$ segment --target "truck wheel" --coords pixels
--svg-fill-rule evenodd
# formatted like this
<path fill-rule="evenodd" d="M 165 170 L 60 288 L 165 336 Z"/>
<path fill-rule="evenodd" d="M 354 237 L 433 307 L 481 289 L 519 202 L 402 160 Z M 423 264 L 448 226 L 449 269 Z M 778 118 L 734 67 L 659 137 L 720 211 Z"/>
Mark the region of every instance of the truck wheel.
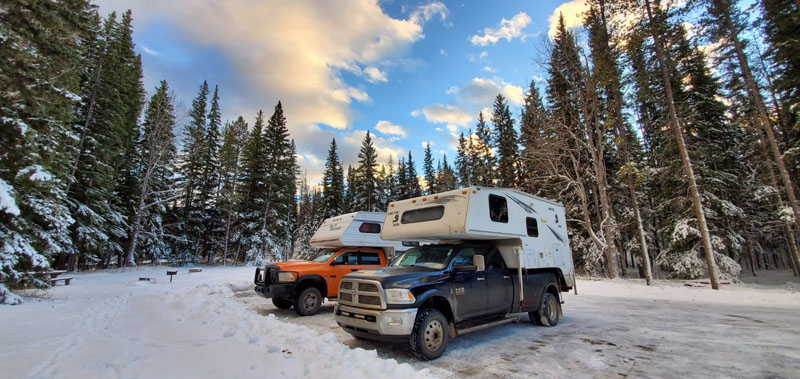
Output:
<path fill-rule="evenodd" d="M 273 305 L 279 309 L 288 309 L 292 307 L 292 301 L 290 300 L 285 299 L 281 298 L 272 298 L 272 301 Z"/>
<path fill-rule="evenodd" d="M 449 340 L 448 323 L 447 319 L 437 309 L 425 309 L 417 315 L 412 333 L 409 340 L 410 350 L 412 354 L 421 360 L 432 360 L 441 356 L 445 350 Z"/>
<path fill-rule="evenodd" d="M 561 308 L 557 297 L 551 293 L 545 293 L 543 298 L 541 307 L 538 311 L 529 313 L 530 319 L 535 324 L 550 327 L 556 326 L 559 320 L 559 317 L 561 313 Z"/>
<path fill-rule="evenodd" d="M 309 316 L 318 313 L 323 299 L 319 290 L 314 287 L 308 287 L 300 292 L 294 300 L 294 308 L 297 313 L 302 316 Z"/>

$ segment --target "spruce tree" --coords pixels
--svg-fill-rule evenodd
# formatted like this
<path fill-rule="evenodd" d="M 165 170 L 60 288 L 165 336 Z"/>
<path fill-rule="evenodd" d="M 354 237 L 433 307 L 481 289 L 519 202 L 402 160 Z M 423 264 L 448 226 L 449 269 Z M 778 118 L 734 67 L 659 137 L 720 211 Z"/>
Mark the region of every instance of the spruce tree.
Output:
<path fill-rule="evenodd" d="M 469 138 L 470 147 L 469 151 L 472 153 L 472 159 L 475 185 L 491 187 L 495 185 L 496 174 L 495 167 L 495 158 L 492 151 L 493 141 L 491 128 L 486 122 L 481 111 L 476 125 L 475 138 Z"/>
<path fill-rule="evenodd" d="M 473 185 L 474 166 L 473 168 L 469 154 L 469 146 L 463 132 L 459 136 L 457 150 L 457 155 L 455 163 L 459 186 L 466 187 Z M 470 132 L 470 139 L 471 137 L 471 130 Z"/>
<path fill-rule="evenodd" d="M 278 253 L 273 258 L 287 260 L 291 250 L 292 239 L 291 231 L 295 222 L 296 203 L 295 198 L 298 170 L 296 160 L 294 143 L 290 137 L 280 100 L 276 105 L 264 132 L 264 148 L 265 152 L 267 197 L 263 212 L 263 226 L 260 232 L 261 240 L 261 255 L 250 256 L 250 261 L 261 262 L 269 252 Z"/>
<path fill-rule="evenodd" d="M 430 194 L 436 192 L 435 186 L 436 176 L 436 172 L 433 166 L 433 160 L 430 146 L 430 142 L 428 142 L 425 149 L 424 153 L 423 170 L 426 183 L 427 186 L 425 194 Z"/>
<path fill-rule="evenodd" d="M 349 213 L 363 210 L 358 208 L 358 192 L 360 187 L 359 176 L 356 169 L 349 165 L 348 166 L 346 177 L 346 190 L 344 200 L 345 210 L 344 208 L 343 213 Z"/>
<path fill-rule="evenodd" d="M 412 157 L 411 151 L 409 151 L 407 160 L 405 164 L 406 172 L 406 187 L 405 198 L 411 198 L 421 196 L 422 192 L 420 187 L 417 173 Z"/>
<path fill-rule="evenodd" d="M 536 150 L 537 139 L 541 138 L 546 126 L 548 116 L 538 89 L 533 79 L 529 86 L 528 92 L 525 97 L 521 114 L 520 127 L 520 141 L 522 146 L 521 159 L 522 174 L 520 178 L 522 188 L 529 193 L 536 194 L 539 190 L 534 184 L 535 178 L 542 175 L 540 164 L 537 158 L 537 153 L 541 153 Z"/>
<path fill-rule="evenodd" d="M 435 178 L 436 187 L 435 185 L 436 192 L 443 192 L 453 190 L 458 188 L 456 175 L 451 167 L 448 162 L 446 154 L 444 154 L 438 171 Z"/>
<path fill-rule="evenodd" d="M 200 183 L 201 184 L 198 204 L 202 209 L 202 227 L 204 231 L 202 235 L 203 246 L 207 255 L 208 265 L 213 262 L 214 253 L 220 246 L 217 235 L 220 231 L 219 214 L 217 199 L 220 181 L 219 174 L 219 153 L 221 118 L 221 113 L 219 103 L 218 86 L 215 86 L 212 98 L 210 111 L 207 117 L 208 125 L 205 135 L 205 144 L 203 151 L 202 173 Z"/>
<path fill-rule="evenodd" d="M 508 104 L 502 94 L 498 94 L 494 102 L 494 108 L 492 118 L 496 136 L 494 139 L 494 145 L 497 150 L 498 160 L 497 176 L 499 185 L 503 187 L 516 187 L 518 182 L 518 172 L 517 168 L 519 159 L 518 141 L 518 137 L 514 127 L 514 121 L 511 115 Z"/>
<path fill-rule="evenodd" d="M 396 172 L 396 195 L 395 199 L 398 200 L 408 199 L 407 193 L 408 183 L 408 173 L 404 158 L 400 157 L 398 160 L 398 166 Z"/>
<path fill-rule="evenodd" d="M 233 228 L 237 221 L 239 213 L 236 208 L 236 201 L 241 192 L 240 182 L 241 178 L 243 149 L 247 141 L 248 133 L 248 126 L 243 117 L 239 116 L 233 123 L 226 123 L 223 133 L 223 142 L 219 151 L 220 161 L 220 175 L 222 184 L 217 205 L 224 222 L 224 230 L 222 246 L 223 254 L 223 265 L 227 265 L 228 252 L 232 239 Z"/>
<path fill-rule="evenodd" d="M 180 222 L 180 232 L 182 236 L 182 242 L 178 248 L 182 260 L 198 261 L 203 246 L 202 241 L 205 230 L 203 226 L 203 207 L 201 194 L 203 186 L 203 175 L 205 160 L 207 125 L 207 105 L 209 90 L 208 85 L 205 80 L 198 91 L 198 96 L 193 100 L 191 109 L 188 114 L 190 120 L 186 127 L 186 140 L 181 158 L 181 181 L 183 189 L 182 204 L 182 218 Z"/>
<path fill-rule="evenodd" d="M 266 151 L 265 147 L 263 111 L 259 110 L 252 130 L 242 152 L 242 174 L 241 183 L 242 193 L 239 199 L 239 215 L 236 238 L 246 257 L 256 257 L 262 253 L 262 241 L 259 233 L 263 230 L 264 212 L 268 199 L 267 189 L 268 185 L 267 180 Z"/>
<path fill-rule="evenodd" d="M 338 154 L 336 141 L 334 137 L 331 142 L 329 149 L 322 181 L 322 213 L 323 211 L 322 220 L 339 215 L 343 213 L 345 207 L 344 200 L 344 191 L 345 193 L 343 171 Z"/>
<path fill-rule="evenodd" d="M 356 187 L 356 200 L 358 210 L 369 211 L 378 211 L 381 207 L 379 201 L 379 182 L 376 170 L 377 168 L 377 152 L 373 144 L 368 130 L 358 155 L 358 161 L 359 165 L 357 169 L 358 176 L 358 187 Z"/>

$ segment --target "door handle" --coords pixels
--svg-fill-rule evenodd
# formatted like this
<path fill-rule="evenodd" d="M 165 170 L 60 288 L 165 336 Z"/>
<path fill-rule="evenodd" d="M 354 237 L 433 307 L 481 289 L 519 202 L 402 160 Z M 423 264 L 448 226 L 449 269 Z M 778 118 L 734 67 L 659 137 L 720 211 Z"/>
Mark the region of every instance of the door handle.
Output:
<path fill-rule="evenodd" d="M 477 280 L 479 281 L 483 281 L 486 279 L 482 277 L 478 277 Z"/>
<path fill-rule="evenodd" d="M 505 279 L 510 279 L 510 276 L 506 275 L 502 277 Z"/>

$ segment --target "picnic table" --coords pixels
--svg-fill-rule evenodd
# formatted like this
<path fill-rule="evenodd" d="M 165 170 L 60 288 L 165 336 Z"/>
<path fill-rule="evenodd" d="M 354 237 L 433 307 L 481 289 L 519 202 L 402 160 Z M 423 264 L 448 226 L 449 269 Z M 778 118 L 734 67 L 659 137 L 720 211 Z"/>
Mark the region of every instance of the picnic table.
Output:
<path fill-rule="evenodd" d="M 61 275 L 68 272 L 65 270 L 53 270 L 51 271 L 44 271 L 26 272 L 26 274 L 39 277 L 45 277 L 43 280 L 50 283 L 51 286 L 55 286 L 59 281 L 63 281 L 65 285 L 69 285 L 73 277 L 58 277 Z"/>

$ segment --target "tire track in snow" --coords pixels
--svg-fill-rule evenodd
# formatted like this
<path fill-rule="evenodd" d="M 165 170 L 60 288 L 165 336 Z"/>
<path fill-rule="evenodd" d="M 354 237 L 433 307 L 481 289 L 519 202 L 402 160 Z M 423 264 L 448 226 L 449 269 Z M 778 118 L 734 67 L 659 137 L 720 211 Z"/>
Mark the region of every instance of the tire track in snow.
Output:
<path fill-rule="evenodd" d="M 61 363 L 67 361 L 72 354 L 83 344 L 90 338 L 106 332 L 115 316 L 126 301 L 121 298 L 116 297 L 109 300 L 104 301 L 82 313 L 80 324 L 69 330 L 68 333 L 56 347 L 53 353 L 32 368 L 28 376 L 32 378 L 53 378 L 57 376 L 59 367 Z"/>

